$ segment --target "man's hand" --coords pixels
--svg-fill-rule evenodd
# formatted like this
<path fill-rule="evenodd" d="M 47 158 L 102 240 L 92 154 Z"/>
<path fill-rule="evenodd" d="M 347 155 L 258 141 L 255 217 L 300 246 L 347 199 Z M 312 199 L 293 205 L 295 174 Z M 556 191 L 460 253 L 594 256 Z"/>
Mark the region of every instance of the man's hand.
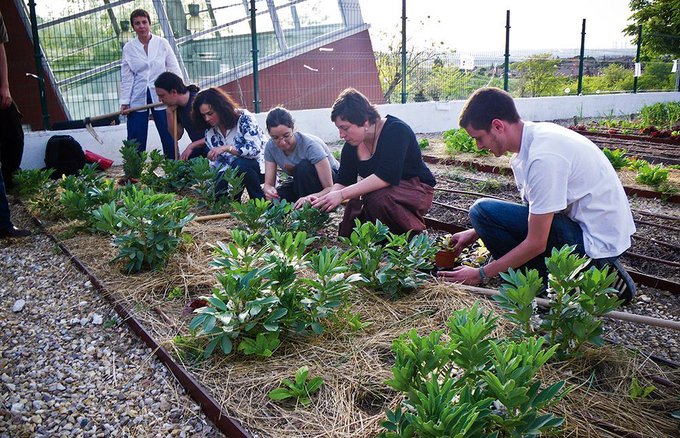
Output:
<path fill-rule="evenodd" d="M 11 104 L 13 99 L 10 92 L 9 87 L 1 87 L 0 90 L 0 109 L 4 109 L 8 108 Z"/>
<path fill-rule="evenodd" d="M 479 269 L 467 266 L 462 266 L 454 268 L 452 271 L 441 271 L 436 274 L 444 280 L 449 282 L 460 283 L 468 285 L 477 285 L 481 283 L 481 279 Z"/>
<path fill-rule="evenodd" d="M 451 236 L 449 244 L 453 246 L 453 251 L 456 257 L 467 247 L 474 243 L 478 239 L 478 235 L 474 229 L 470 229 L 457 233 Z"/>
<path fill-rule="evenodd" d="M 130 107 L 130 106 L 126 104 L 122 105 L 121 104 L 120 110 L 120 114 L 122 115 L 126 115 L 130 112 L 128 111 Z"/>

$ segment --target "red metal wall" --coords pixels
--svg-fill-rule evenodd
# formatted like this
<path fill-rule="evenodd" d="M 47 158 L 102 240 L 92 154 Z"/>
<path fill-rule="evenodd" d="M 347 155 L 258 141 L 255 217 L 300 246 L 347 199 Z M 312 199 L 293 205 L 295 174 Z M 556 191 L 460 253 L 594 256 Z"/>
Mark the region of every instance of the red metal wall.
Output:
<path fill-rule="evenodd" d="M 33 77 L 25 75 L 27 73 L 36 74 L 36 65 L 32 41 L 28 32 L 22 22 L 13 2 L 2 0 L 3 7 L 1 11 L 9 36 L 10 41 L 4 45 L 8 60 L 10 91 L 14 100 L 17 104 L 24 117 L 22 121 L 23 124 L 30 124 L 33 130 L 39 130 L 43 129 L 39 88 L 37 80 Z M 43 75 L 46 85 L 46 95 L 50 117 L 50 121 L 65 120 L 66 116 L 51 84 L 43 70 Z"/>
<path fill-rule="evenodd" d="M 322 48 L 302 54 L 286 61 L 259 71 L 259 88 L 260 108 L 263 112 L 277 105 L 282 105 L 291 110 L 331 107 L 340 92 L 348 87 L 354 87 L 363 93 L 375 104 L 383 104 L 384 100 L 369 33 L 365 30 L 359 33 L 327 45 Z M 249 75 L 236 81 L 231 82 L 221 87 L 249 109 L 253 110 L 253 76 Z"/>

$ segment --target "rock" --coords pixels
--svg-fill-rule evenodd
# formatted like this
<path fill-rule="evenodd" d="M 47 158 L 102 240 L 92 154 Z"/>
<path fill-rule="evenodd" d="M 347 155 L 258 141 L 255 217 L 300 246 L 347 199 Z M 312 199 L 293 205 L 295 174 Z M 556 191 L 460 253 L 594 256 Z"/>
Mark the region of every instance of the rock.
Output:
<path fill-rule="evenodd" d="M 26 303 L 26 301 L 22 299 L 16 300 L 12 308 L 12 311 L 15 313 L 22 311 Z"/>
<path fill-rule="evenodd" d="M 24 404 L 19 402 L 12 404 L 10 410 L 13 413 L 20 413 L 24 411 Z"/>
<path fill-rule="evenodd" d="M 96 313 L 92 315 L 92 323 L 95 325 L 101 325 L 103 322 L 103 316 L 99 314 Z"/>

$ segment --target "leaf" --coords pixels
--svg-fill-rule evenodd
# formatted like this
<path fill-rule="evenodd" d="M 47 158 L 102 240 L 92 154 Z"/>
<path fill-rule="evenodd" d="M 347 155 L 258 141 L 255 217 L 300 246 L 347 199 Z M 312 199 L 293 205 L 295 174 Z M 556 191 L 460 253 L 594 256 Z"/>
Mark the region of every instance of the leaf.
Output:
<path fill-rule="evenodd" d="M 290 391 L 284 388 L 277 388 L 271 391 L 270 391 L 268 395 L 271 400 L 284 400 L 294 396 L 290 393 Z"/>
<path fill-rule="evenodd" d="M 223 335 L 221 338 L 220 346 L 222 350 L 225 355 L 229 355 L 231 353 L 232 349 L 232 342 L 230 338 L 226 335 Z"/>

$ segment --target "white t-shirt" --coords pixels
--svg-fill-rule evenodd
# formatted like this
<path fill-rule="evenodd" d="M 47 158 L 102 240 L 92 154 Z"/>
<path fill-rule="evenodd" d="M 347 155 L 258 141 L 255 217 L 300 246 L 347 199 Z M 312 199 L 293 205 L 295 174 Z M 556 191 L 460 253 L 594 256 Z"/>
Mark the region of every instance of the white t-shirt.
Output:
<path fill-rule="evenodd" d="M 511 163 L 517 186 L 524 201 L 528 204 L 530 214 L 564 213 L 572 220 L 578 223 L 582 229 L 585 251 L 592 258 L 602 258 L 618 256 L 631 246 L 630 236 L 636 231 L 627 197 L 622 185 L 613 167 L 596 145 L 582 135 L 552 123 L 524 122 L 520 151 L 513 158 Z"/>

